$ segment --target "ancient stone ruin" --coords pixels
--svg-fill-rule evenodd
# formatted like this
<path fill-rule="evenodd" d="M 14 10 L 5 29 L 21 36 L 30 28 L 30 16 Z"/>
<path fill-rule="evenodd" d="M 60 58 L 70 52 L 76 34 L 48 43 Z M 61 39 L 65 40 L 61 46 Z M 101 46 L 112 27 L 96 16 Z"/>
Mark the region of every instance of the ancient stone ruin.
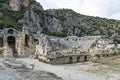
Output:
<path fill-rule="evenodd" d="M 28 29 L 27 27 L 23 27 L 22 32 L 16 30 L 12 28 L 6 28 L 0 32 L 0 50 L 4 58 L 11 58 L 26 57 L 30 57 L 40 59 L 38 60 L 53 64 L 63 64 L 68 63 L 83 62 L 91 60 L 89 59 L 94 59 L 95 57 L 108 56 L 112 55 L 120 53 L 119 52 L 119 45 L 117 46 L 113 45 L 115 44 L 110 44 L 111 40 L 107 40 L 102 36 L 83 36 L 85 37 L 70 36 L 61 38 L 59 37 L 48 36 L 40 33 L 40 32 L 35 33 L 37 34 L 30 34 Z"/>
<path fill-rule="evenodd" d="M 1 32 L 1 37 L 0 35 L 1 39 L 1 43 L 0 41 L 1 45 L 1 49 L 4 51 L 2 51 L 3 55 L 5 58 L 14 57 L 23 57 L 32 55 L 35 51 L 35 44 L 36 44 L 30 35 L 27 29 L 27 28 L 24 27 L 22 31 L 23 32 L 20 32 L 12 28 L 6 28 L 2 31 Z"/>
<path fill-rule="evenodd" d="M 112 37 L 113 36 L 119 34 L 117 33 L 115 34 L 116 30 L 120 31 L 116 28 L 114 32 L 113 27 L 113 25 L 114 24 L 110 24 L 112 22 L 117 24 L 118 25 L 114 25 L 119 27 L 118 24 L 119 21 L 115 22 L 114 21 L 110 21 L 106 24 L 112 25 L 112 28 L 107 27 L 102 26 L 105 25 L 101 22 L 107 23 L 104 21 L 108 21 L 105 19 L 94 18 L 99 21 L 97 21 L 97 22 L 102 24 L 103 25 L 101 26 L 95 26 L 94 23 L 95 22 L 90 19 L 92 17 L 86 16 L 86 17 L 82 15 L 78 14 L 71 10 L 64 9 L 56 10 L 55 9 L 51 10 L 44 10 L 40 4 L 34 0 L 11 0 L 7 1 L 1 0 L 2 4 L 0 5 L 4 8 L 1 8 L 0 15 L 1 19 L 0 32 L 0 54 L 5 58 L 12 58 L 27 57 L 36 58 L 42 61 L 53 64 L 62 64 L 80 62 L 84 62 L 104 56 L 108 56 L 115 55 L 119 54 L 120 50 L 120 46 L 119 44 L 115 45 L 113 41 L 114 37 Z M 111 39 L 105 37 L 108 37 L 108 33 L 110 38 L 110 34 L 111 35 Z M 51 35 L 59 36 L 60 37 L 49 36 Z M 100 36 L 91 36 L 93 35 L 102 35 Z M 13 13 L 17 15 L 13 16 L 12 15 Z M 109 29 L 111 29 L 111 31 L 109 32 L 108 28 Z M 79 36 L 84 36 L 82 37 L 77 37 Z M 92 21 L 93 23 L 89 23 Z M 118 40 L 119 42 L 119 38 L 118 36 Z M 6 11 L 2 10 L 5 9 Z M 10 14 L 6 14 L 9 13 L 10 11 Z M 8 18 L 8 22 L 7 21 Z"/>

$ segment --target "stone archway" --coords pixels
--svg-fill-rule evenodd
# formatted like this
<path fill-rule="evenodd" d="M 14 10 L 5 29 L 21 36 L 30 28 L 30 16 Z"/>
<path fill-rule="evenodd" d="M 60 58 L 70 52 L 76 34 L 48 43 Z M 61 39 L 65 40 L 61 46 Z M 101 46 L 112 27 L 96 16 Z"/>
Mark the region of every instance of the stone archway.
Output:
<path fill-rule="evenodd" d="M 16 40 L 14 36 L 8 36 L 7 39 L 8 46 L 12 49 L 13 55 L 15 57 L 17 57 L 17 52 L 15 47 L 16 45 Z"/>
<path fill-rule="evenodd" d="M 14 30 L 13 29 L 9 29 L 8 32 L 8 34 L 13 34 L 14 32 Z"/>
<path fill-rule="evenodd" d="M 73 63 L 73 57 L 71 56 L 70 55 L 68 63 L 70 64 Z"/>

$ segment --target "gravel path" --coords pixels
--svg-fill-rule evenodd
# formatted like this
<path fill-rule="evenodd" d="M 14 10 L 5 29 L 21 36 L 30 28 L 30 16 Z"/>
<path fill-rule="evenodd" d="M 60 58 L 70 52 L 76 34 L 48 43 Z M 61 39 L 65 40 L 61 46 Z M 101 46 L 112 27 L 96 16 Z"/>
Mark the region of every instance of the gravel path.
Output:
<path fill-rule="evenodd" d="M 99 65 L 95 65 L 98 67 L 95 67 L 93 63 L 90 63 L 83 65 L 79 63 L 78 64 L 74 64 L 70 65 L 72 64 L 66 65 L 52 65 L 41 62 L 37 61 L 39 60 L 25 58 L 23 59 L 18 59 L 19 61 L 23 61 L 25 63 L 29 64 L 33 64 L 35 65 L 34 69 L 38 70 L 42 70 L 45 71 L 50 72 L 60 77 L 64 80 L 120 80 L 120 75 L 119 77 L 118 74 L 113 74 L 118 76 L 113 76 L 115 77 L 112 76 L 108 77 L 110 76 L 100 75 L 95 73 L 91 73 L 92 71 L 91 72 L 87 72 L 86 69 L 89 70 L 97 71 L 98 68 L 99 70 Z M 97 70 L 94 70 L 94 66 L 96 69 Z M 107 72 L 109 73 L 110 71 L 108 70 Z M 100 69 L 103 68 L 102 66 Z"/>

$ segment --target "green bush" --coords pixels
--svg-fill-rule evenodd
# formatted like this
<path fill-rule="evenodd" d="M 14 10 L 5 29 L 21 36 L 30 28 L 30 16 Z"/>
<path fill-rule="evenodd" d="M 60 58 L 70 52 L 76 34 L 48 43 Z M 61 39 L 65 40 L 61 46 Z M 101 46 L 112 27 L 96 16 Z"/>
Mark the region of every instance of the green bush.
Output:
<path fill-rule="evenodd" d="M 19 11 L 14 12 L 16 11 L 12 11 L 7 8 L 9 1 L 10 0 L 0 0 L 0 11 L 2 14 L 0 17 L 0 29 L 7 28 L 14 28 L 18 30 L 22 30 L 22 25 L 18 23 L 18 20 L 22 19 L 24 16 L 24 14 L 26 10 L 26 8 L 23 8 Z"/>

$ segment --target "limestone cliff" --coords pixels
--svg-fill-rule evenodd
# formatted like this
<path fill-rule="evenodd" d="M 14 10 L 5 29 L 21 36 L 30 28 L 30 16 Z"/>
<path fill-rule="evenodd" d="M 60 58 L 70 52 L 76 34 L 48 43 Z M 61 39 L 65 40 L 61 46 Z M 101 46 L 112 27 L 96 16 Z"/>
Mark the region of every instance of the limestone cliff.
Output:
<path fill-rule="evenodd" d="M 113 35 L 114 34 L 120 34 L 120 21 L 116 20 L 101 18 L 97 17 L 87 16 L 77 13 L 72 10 L 68 9 L 49 9 L 51 10 L 47 10 L 46 9 L 45 14 L 49 19 L 47 19 L 47 28 L 49 32 L 53 32 L 54 28 L 56 30 L 58 31 L 56 32 L 63 32 L 67 35 L 75 35 L 79 36 L 92 35 L 105 35 L 109 37 Z M 55 23 L 50 23 L 53 21 Z M 56 20 L 56 21 L 53 20 L 57 19 Z M 52 26 L 55 25 L 57 26 Z M 53 29 L 53 30 L 49 30 L 52 29 Z M 58 29 L 60 30 L 57 30 Z"/>
<path fill-rule="evenodd" d="M 23 26 L 29 27 L 29 31 L 33 33 L 35 33 L 40 30 L 41 31 L 44 25 L 44 12 L 42 6 L 34 0 L 0 0 L 0 29 L 7 28 L 11 27 L 17 29 L 17 30 L 21 30 Z"/>
<path fill-rule="evenodd" d="M 30 2 L 28 1 L 30 0 L 10 0 L 9 5 L 9 7 L 12 9 L 10 10 L 17 11 L 21 10 L 22 7 L 28 7 Z"/>
<path fill-rule="evenodd" d="M 29 31 L 32 33 L 30 34 L 34 33 L 34 34 L 39 31 L 44 33 L 48 35 L 58 36 L 62 37 L 70 35 L 82 36 L 89 35 L 104 35 L 107 37 L 112 37 L 110 38 L 116 37 L 116 41 L 119 42 L 120 26 L 120 22 L 119 20 L 115 20 L 102 18 L 90 16 L 87 16 L 77 13 L 70 9 L 55 9 L 43 10 L 43 9 L 40 3 L 39 3 L 34 0 L 0 0 L 0 29 L 11 27 L 17 29 L 17 30 L 21 30 L 23 26 L 29 27 Z"/>
<path fill-rule="evenodd" d="M 28 10 L 26 10 L 26 12 L 24 14 L 23 20 L 22 18 L 19 22 L 20 22 L 24 25 L 23 26 L 29 27 L 29 30 L 34 33 L 36 33 L 38 31 L 42 31 L 43 27 L 45 26 L 44 19 L 44 12 L 42 7 L 39 3 L 35 2 L 33 2 L 35 3 L 30 5 Z"/>
<path fill-rule="evenodd" d="M 10 4 L 9 2 L 11 10 L 15 11 L 19 11 L 21 8 L 21 1 L 19 0 L 10 0 Z"/>

